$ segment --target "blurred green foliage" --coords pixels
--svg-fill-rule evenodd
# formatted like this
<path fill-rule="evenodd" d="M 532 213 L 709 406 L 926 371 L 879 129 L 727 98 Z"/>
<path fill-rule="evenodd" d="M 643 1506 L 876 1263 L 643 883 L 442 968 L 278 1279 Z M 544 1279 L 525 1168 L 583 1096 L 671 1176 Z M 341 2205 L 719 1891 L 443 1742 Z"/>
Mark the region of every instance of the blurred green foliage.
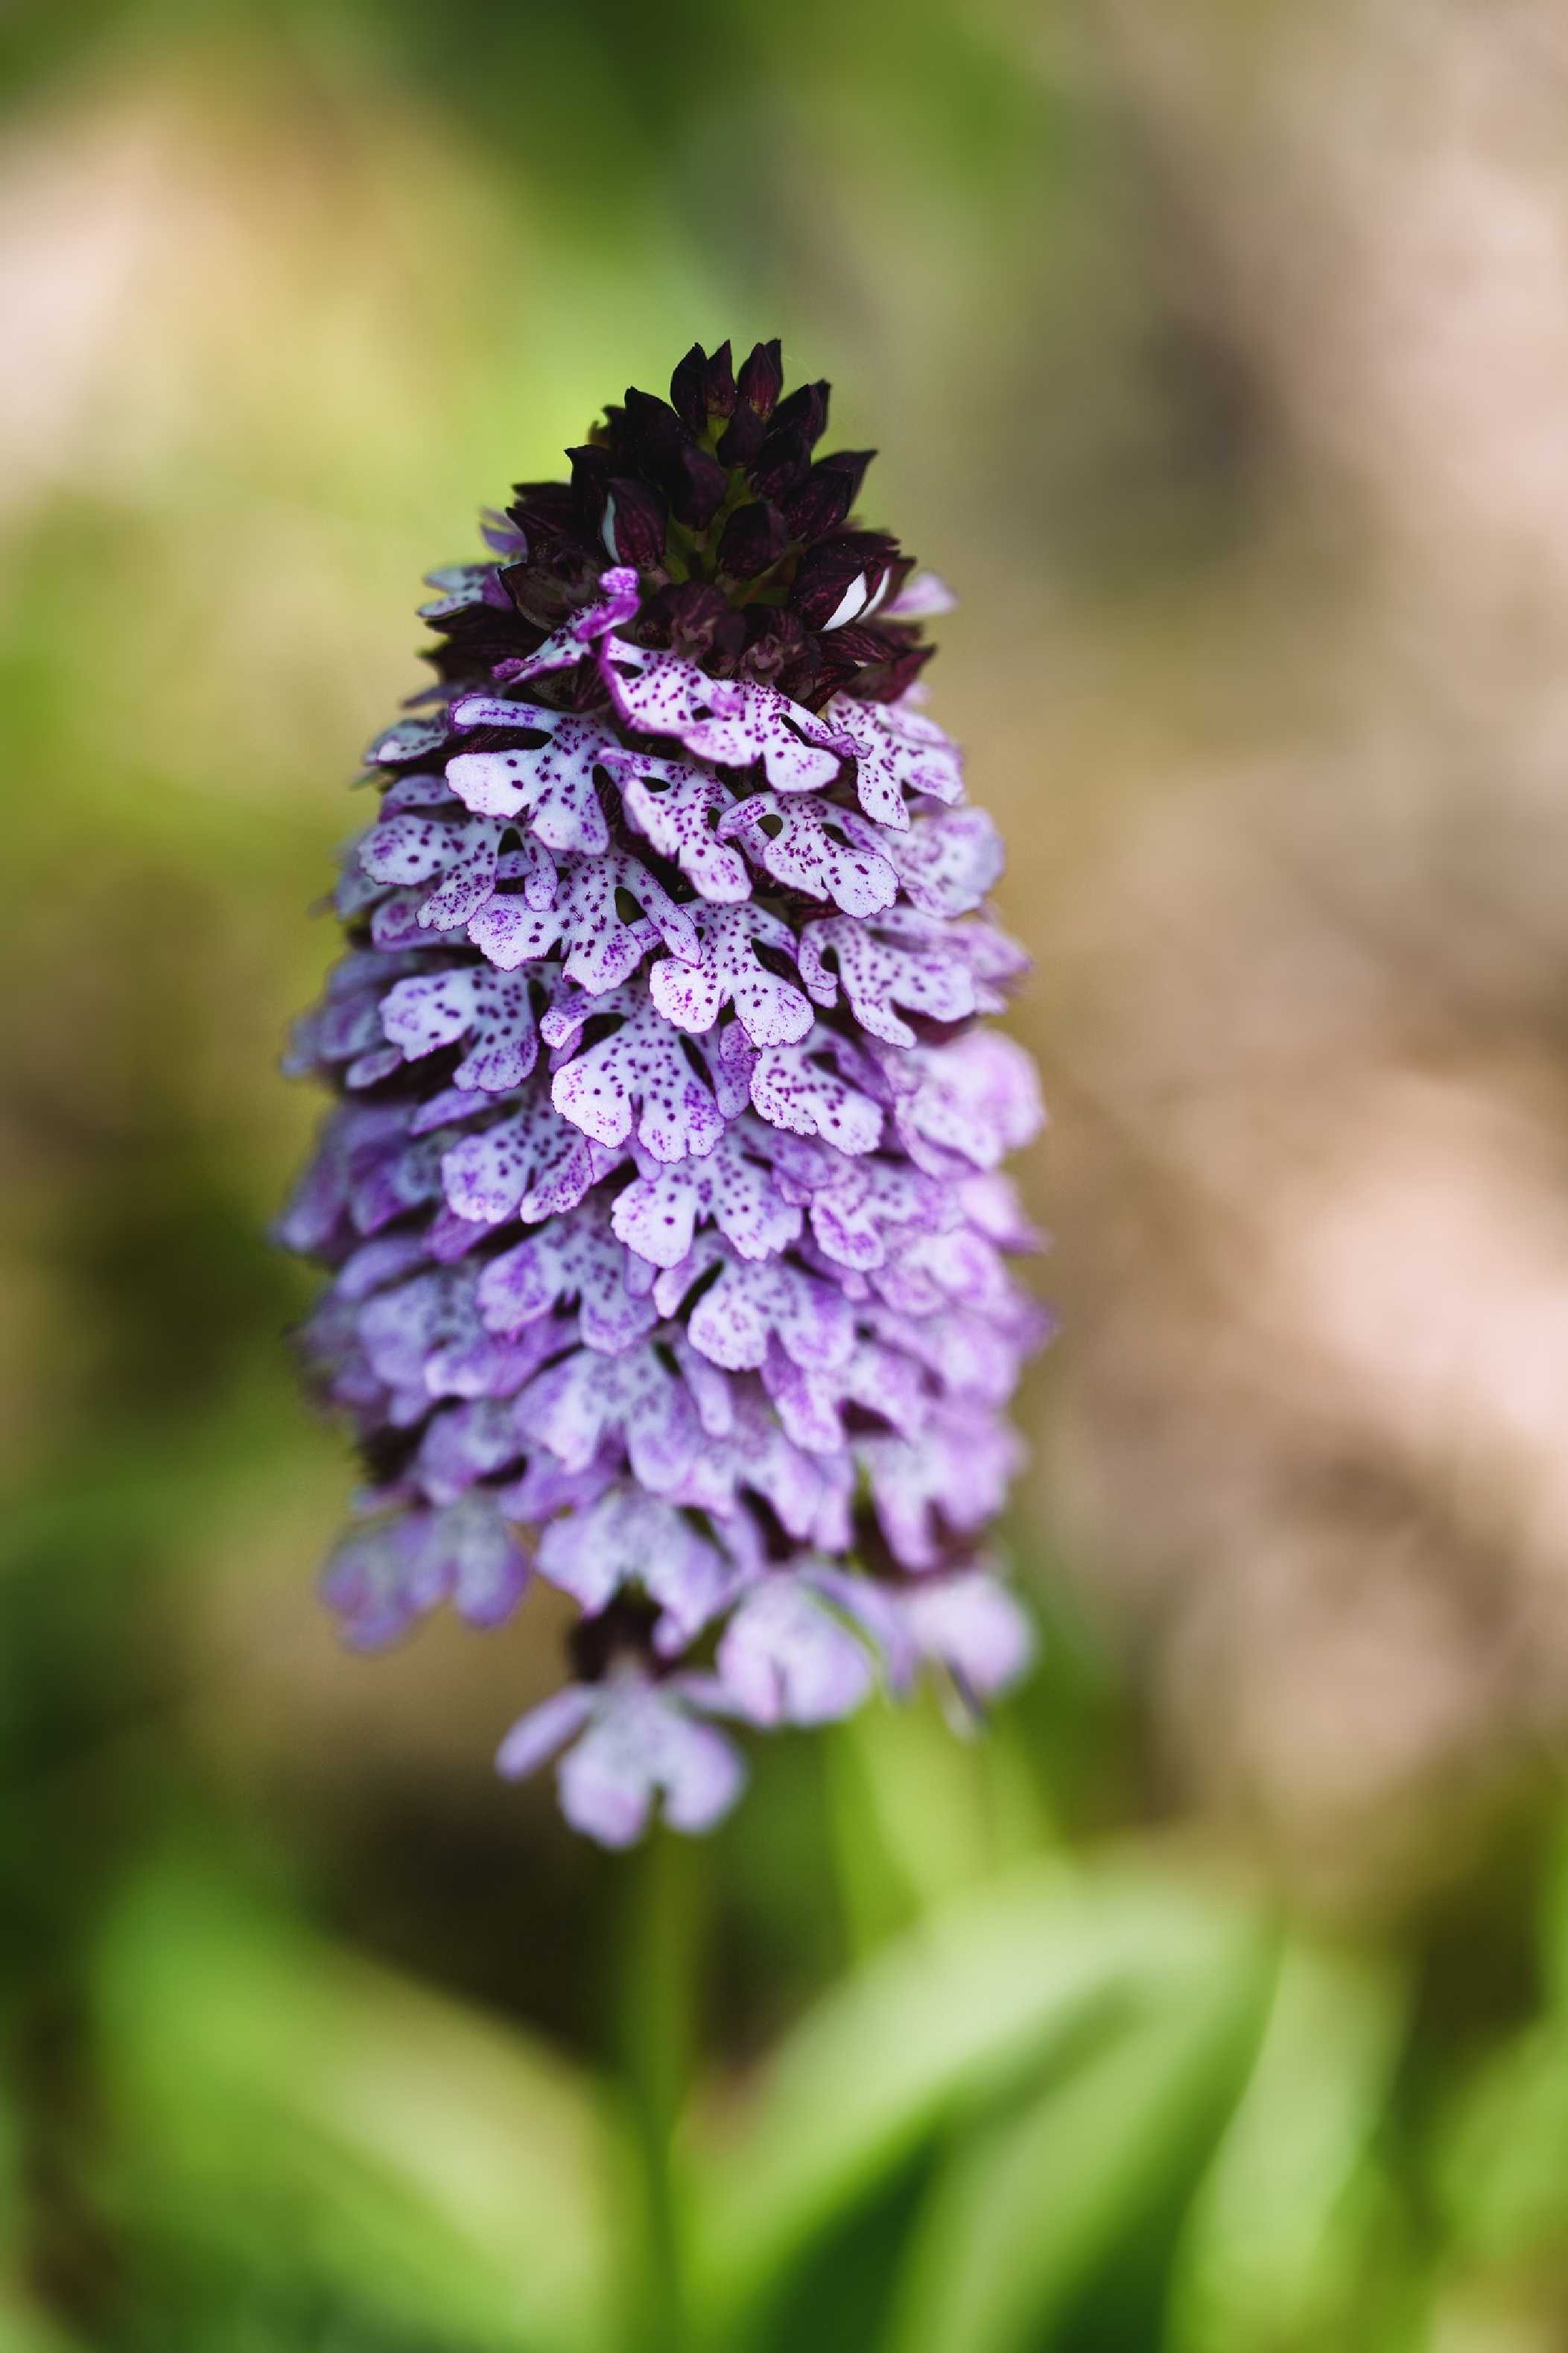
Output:
<path fill-rule="evenodd" d="M 68 9 L 20 1 L 0 25 L 8 146 L 5 237 L 35 309 L 79 283 L 100 338 L 11 428 L 3 660 L 8 834 L 6 1104 L 4 1514 L 0 1568 L 0 2353 L 608 2353 L 682 2340 L 696 2353 L 1509 2352 L 1568 2344 L 1568 1848 L 1528 1858 L 1480 1926 L 1508 1964 L 1466 2005 L 1434 1997 L 1450 1924 L 1337 1938 L 1300 1923 L 1192 1832 L 1165 1827 L 1133 1690 L 1024 1528 L 1048 1639 L 1037 1683 L 968 1746 L 922 1708 L 770 1746 L 743 1813 L 664 1890 L 567 1841 L 542 1798 L 489 1789 L 484 1745 L 543 1678 L 548 1626 L 468 1648 L 443 1630 L 385 1667 L 333 1661 L 305 1590 L 346 1482 L 339 1449 L 296 1405 L 281 1336 L 305 1293 L 264 1228 L 312 1114 L 274 1081 L 276 1039 L 328 953 L 300 911 L 324 879 L 355 744 L 405 690 L 415 575 L 464 548 L 472 505 L 551 458 L 626 375 L 651 376 L 695 333 L 784 332 L 846 381 L 848 438 L 874 418 L 913 543 L 1028 595 L 1027 561 L 1047 531 L 1094 582 L 1222 543 L 1252 480 L 1247 387 L 1158 306 L 1109 187 L 1141 166 L 1034 11 L 926 0 L 847 6 L 420 5 L 420 0 L 97 0 Z M 1049 350 L 1056 424 L 1021 424 Z M 132 257 L 100 301 L 91 273 L 121 230 Z"/>

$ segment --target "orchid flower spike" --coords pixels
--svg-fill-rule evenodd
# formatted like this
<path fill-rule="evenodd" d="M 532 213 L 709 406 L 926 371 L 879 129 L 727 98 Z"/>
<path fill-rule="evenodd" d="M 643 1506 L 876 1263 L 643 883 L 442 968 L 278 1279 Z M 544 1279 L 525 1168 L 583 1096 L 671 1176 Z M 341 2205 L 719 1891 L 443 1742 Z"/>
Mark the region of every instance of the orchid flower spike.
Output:
<path fill-rule="evenodd" d="M 960 753 L 922 708 L 923 625 L 952 599 L 853 511 L 870 451 L 816 452 L 828 417 L 826 383 L 785 392 L 776 342 L 733 368 L 729 345 L 680 361 L 667 402 L 632 389 L 571 457 L 571 480 L 525 483 L 487 526 L 488 558 L 431 574 L 434 686 L 368 747 L 380 810 L 345 852 L 335 902 L 347 942 L 321 1003 L 300 1022 L 288 1068 L 324 1078 L 337 1100 L 279 1230 L 331 1277 L 300 1338 L 314 1389 L 353 1425 L 369 1480 L 360 1518 L 325 1569 L 325 1592 L 353 1644 L 384 1645 L 441 1604 L 481 1627 L 510 1618 L 535 1573 L 578 1604 L 568 1681 L 505 1736 L 500 1767 L 515 1776 L 554 1758 L 568 1819 L 612 1846 L 639 1837 L 657 1805 L 679 1830 L 704 1831 L 733 1804 L 745 1773 L 730 1725 L 820 1725 L 929 1670 L 973 1709 L 1028 1663 L 1029 1621 L 979 1551 L 1020 1455 L 1007 1401 L 1047 1321 L 1008 1269 L 1035 1241 L 999 1165 L 1042 1121 L 1027 1056 L 988 1026 L 1026 960 L 984 911 L 1004 859 L 992 822 L 966 800 Z"/>

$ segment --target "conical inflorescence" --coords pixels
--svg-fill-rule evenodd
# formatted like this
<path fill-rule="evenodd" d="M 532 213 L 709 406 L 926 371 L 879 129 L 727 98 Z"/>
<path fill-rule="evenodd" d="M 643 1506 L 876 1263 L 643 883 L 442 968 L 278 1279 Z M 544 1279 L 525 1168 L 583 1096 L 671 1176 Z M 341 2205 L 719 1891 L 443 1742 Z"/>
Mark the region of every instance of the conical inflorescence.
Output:
<path fill-rule="evenodd" d="M 730 1807 L 744 1777 L 731 1726 L 826 1722 L 930 1667 L 971 1705 L 1005 1686 L 1027 1661 L 1028 1622 L 978 1550 L 1019 1455 L 1006 1405 L 1045 1320 L 1006 1265 L 1035 1240 L 998 1164 L 1040 1124 L 1033 1068 L 1020 1048 L 984 1025 L 1026 960 L 983 911 L 1004 860 L 994 825 L 965 799 L 959 753 L 921 707 L 922 623 L 948 607 L 942 586 L 850 514 L 870 452 L 814 455 L 827 417 L 826 384 L 784 395 L 778 344 L 763 344 L 734 374 L 728 347 L 687 354 L 664 401 L 632 390 L 572 459 L 571 482 L 527 483 L 485 529 L 490 558 L 432 574 L 435 685 L 367 751 L 382 793 L 377 818 L 346 850 L 335 902 L 348 942 L 321 1004 L 300 1022 L 289 1067 L 322 1075 L 338 1098 L 280 1229 L 331 1277 L 300 1338 L 314 1388 L 354 1425 L 368 1477 L 361 1520 L 328 1563 L 324 1588 L 353 1643 L 379 1646 L 443 1603 L 481 1626 L 510 1618 L 535 1571 L 579 1604 L 569 1682 L 507 1736 L 500 1769 L 519 1775 L 555 1756 L 568 1819 L 610 1845 L 639 1836 L 656 1802 L 679 1829 L 704 1830 Z"/>

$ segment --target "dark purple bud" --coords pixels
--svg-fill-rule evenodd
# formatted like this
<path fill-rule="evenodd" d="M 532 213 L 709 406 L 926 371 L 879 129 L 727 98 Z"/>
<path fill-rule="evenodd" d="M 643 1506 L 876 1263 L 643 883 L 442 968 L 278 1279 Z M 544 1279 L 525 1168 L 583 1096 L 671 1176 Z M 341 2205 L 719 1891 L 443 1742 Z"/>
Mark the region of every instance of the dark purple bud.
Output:
<path fill-rule="evenodd" d="M 937 650 L 934 645 L 905 644 L 897 654 L 876 666 L 858 681 L 858 690 L 870 700 L 885 702 L 896 701 L 901 696 Z"/>
<path fill-rule="evenodd" d="M 612 403 L 606 406 L 603 425 L 593 428 L 590 438 L 594 444 L 606 449 L 611 459 L 611 472 L 627 472 L 635 470 L 637 462 L 635 433 L 626 407 Z"/>
<path fill-rule="evenodd" d="M 552 549 L 549 563 L 519 563 L 501 568 L 499 577 L 519 615 L 542 635 L 549 635 L 583 599 L 579 587 L 591 595 L 595 566 L 562 558 L 561 549 Z"/>
<path fill-rule="evenodd" d="M 597 443 L 569 448 L 565 453 L 571 461 L 573 498 L 579 523 L 594 533 L 598 530 L 609 481 L 616 468 L 609 450 Z"/>
<path fill-rule="evenodd" d="M 815 464 L 803 486 L 785 501 L 784 514 L 791 537 L 809 543 L 837 530 L 849 513 L 875 450 L 837 452 Z"/>
<path fill-rule="evenodd" d="M 760 417 L 766 418 L 772 415 L 783 388 L 782 346 L 777 338 L 756 344 L 740 371 L 737 385 L 739 398 L 750 406 Z"/>
<path fill-rule="evenodd" d="M 758 455 L 767 437 L 767 427 L 752 408 L 743 403 L 736 406 L 718 446 L 718 456 L 726 467 L 747 465 Z"/>
<path fill-rule="evenodd" d="M 508 516 L 528 537 L 531 546 L 537 543 L 554 543 L 563 537 L 576 535 L 581 520 L 571 487 L 560 482 L 515 484 L 516 501 L 507 511 Z"/>
<path fill-rule="evenodd" d="M 728 490 L 727 470 L 707 453 L 687 440 L 678 450 L 671 465 L 662 477 L 668 491 L 670 509 L 679 522 L 696 531 L 705 530 L 722 504 Z"/>
<path fill-rule="evenodd" d="M 798 426 L 805 432 L 809 447 L 814 447 L 826 427 L 830 385 L 825 379 L 814 383 L 800 386 L 779 404 L 773 417 L 773 430 Z"/>
<path fill-rule="evenodd" d="M 668 517 L 665 501 L 658 491 L 637 478 L 617 477 L 609 481 L 601 530 L 605 547 L 613 561 L 645 572 L 660 565 L 664 553 Z"/>
<path fill-rule="evenodd" d="M 660 399 L 634 388 L 627 388 L 625 413 L 632 449 L 636 452 L 637 469 L 669 488 L 668 478 L 679 463 L 679 454 L 691 438 L 673 408 Z M 616 471 L 629 470 L 624 466 L 617 466 Z"/>
<path fill-rule="evenodd" d="M 810 465 L 810 445 L 804 432 L 797 427 L 770 431 L 759 455 L 748 470 L 750 482 L 759 497 L 777 501 L 785 497 L 804 481 Z"/>
<path fill-rule="evenodd" d="M 694 344 L 673 372 L 670 386 L 671 402 L 682 420 L 693 433 L 703 433 L 710 417 L 731 417 L 737 404 L 730 343 L 728 339 L 710 356 L 699 343 Z"/>
<path fill-rule="evenodd" d="M 789 534 L 778 508 L 764 501 L 739 507 L 727 520 L 718 548 L 719 568 L 738 579 L 752 578 L 769 568 L 784 553 Z"/>
<path fill-rule="evenodd" d="M 791 593 L 791 604 L 811 628 L 831 631 L 855 621 L 870 619 L 885 596 L 888 583 L 899 559 L 896 543 L 880 533 L 846 533 L 809 548 L 800 561 Z"/>
<path fill-rule="evenodd" d="M 708 360 L 704 381 L 704 401 L 709 416 L 731 417 L 736 408 L 737 389 L 732 370 L 731 343 L 727 339 Z"/>
<path fill-rule="evenodd" d="M 700 343 L 695 343 L 675 369 L 670 379 L 670 401 L 683 423 L 695 433 L 701 433 L 706 422 L 705 380 L 708 364 L 707 355 Z"/>

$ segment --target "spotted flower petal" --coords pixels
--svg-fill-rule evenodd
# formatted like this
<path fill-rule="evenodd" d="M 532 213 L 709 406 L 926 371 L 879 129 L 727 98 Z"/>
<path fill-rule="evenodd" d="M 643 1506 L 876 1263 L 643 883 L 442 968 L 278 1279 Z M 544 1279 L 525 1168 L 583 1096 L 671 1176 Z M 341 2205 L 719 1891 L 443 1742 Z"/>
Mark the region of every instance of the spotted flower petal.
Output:
<path fill-rule="evenodd" d="M 386 1037 L 410 1062 L 464 1039 L 472 1039 L 468 1052 L 453 1073 L 456 1084 L 498 1094 L 518 1088 L 534 1067 L 539 1049 L 536 1017 L 527 975 L 503 973 L 480 965 L 417 974 L 397 982 L 380 1000 L 380 1024 Z"/>
<path fill-rule="evenodd" d="M 1022 967 L 1025 960 L 987 926 L 972 924 L 958 934 L 910 909 L 893 908 L 877 920 L 864 923 L 841 916 L 811 923 L 802 934 L 799 952 L 802 978 L 817 1003 L 831 1007 L 837 999 L 839 984 L 858 1023 L 874 1035 L 901 1048 L 914 1045 L 918 1034 L 896 1009 L 899 1005 L 936 1022 L 955 1022 L 981 1011 L 999 1010 L 1005 1001 L 996 984 Z"/>
<path fill-rule="evenodd" d="M 694 1641 L 744 1581 L 746 1569 L 677 1508 L 622 1481 L 591 1506 L 552 1521 L 541 1540 L 537 1563 L 542 1575 L 574 1597 L 587 1614 L 597 1615 L 616 1593 L 631 1585 L 644 1588 L 669 1622 L 665 1645 L 679 1651 Z"/>
<path fill-rule="evenodd" d="M 394 885 L 435 884 L 417 905 L 417 922 L 426 929 L 445 930 L 466 926 L 495 892 L 504 823 L 490 818 L 452 818 L 441 813 L 407 808 L 382 820 L 363 839 L 360 853 L 363 869 L 375 881 Z"/>
<path fill-rule="evenodd" d="M 892 905 L 898 892 L 898 876 L 874 832 L 856 813 L 810 797 L 785 801 L 770 793 L 757 793 L 733 807 L 721 819 L 717 830 L 721 840 L 738 839 L 750 860 L 776 881 L 817 899 L 830 900 L 852 916 L 867 917 Z"/>
<path fill-rule="evenodd" d="M 910 904 L 922 914 L 949 919 L 976 910 L 1002 875 L 1005 860 L 1001 838 L 989 816 L 978 807 L 948 808 L 916 818 L 906 834 L 888 839 L 884 848 Z"/>
<path fill-rule="evenodd" d="M 795 1042 L 805 1037 L 814 1019 L 810 1002 L 800 989 L 759 960 L 758 948 L 794 962 L 798 945 L 789 926 L 767 908 L 750 902 L 737 906 L 698 909 L 694 920 L 700 952 L 695 961 L 663 960 L 654 965 L 649 975 L 649 992 L 658 1010 L 679 1028 L 695 1033 L 710 1030 L 725 1005 L 731 1003 L 748 1037 L 758 1046 Z"/>
<path fill-rule="evenodd" d="M 698 1224 L 710 1219 L 742 1259 L 764 1259 L 787 1247 L 802 1231 L 800 1206 L 786 1198 L 774 1170 L 777 1138 L 773 1131 L 748 1115 L 729 1123 L 711 1154 L 666 1167 L 650 1156 L 638 1177 L 616 1197 L 612 1214 L 615 1232 L 637 1254 L 656 1267 L 673 1267 L 688 1257 Z"/>
<path fill-rule="evenodd" d="M 676 737 L 688 752 L 717 765 L 742 770 L 761 764 L 773 789 L 788 793 L 810 790 L 832 783 L 849 747 L 847 735 L 771 687 L 711 679 L 696 664 L 673 654 L 649 651 L 607 634 L 599 646 L 599 668 L 618 716 L 626 726 L 647 735 Z"/>
<path fill-rule="evenodd" d="M 606 1010 L 623 1015 L 618 1027 L 556 1070 L 552 1100 L 561 1115 L 605 1147 L 619 1147 L 633 1137 L 657 1162 L 670 1163 L 712 1152 L 724 1132 L 729 1089 L 722 1067 L 681 1036 L 651 1001 L 636 1002 L 626 1010 L 619 1000 Z M 554 1034 L 559 1037 L 566 1018 L 556 1008 Z"/>
<path fill-rule="evenodd" d="M 866 816 L 883 826 L 904 831 L 910 823 L 905 794 L 922 794 L 947 805 L 959 802 L 963 795 L 963 765 L 958 750 L 937 724 L 911 703 L 871 704 L 839 694 L 828 706 L 827 717 L 834 733 L 847 741 L 855 760 L 858 797 Z"/>
<path fill-rule="evenodd" d="M 689 1388 L 651 1346 L 644 1346 L 613 1357 L 581 1350 L 538 1375 L 519 1400 L 520 1423 L 568 1470 L 585 1469 L 608 1437 L 624 1443 L 634 1477 L 653 1494 L 668 1495 L 678 1486 L 702 1442 L 700 1420 Z"/>
<path fill-rule="evenodd" d="M 402 1636 L 416 1620 L 446 1600 L 475 1626 L 497 1625 L 513 1613 L 527 1582 L 527 1565 L 510 1530 L 489 1500 L 469 1497 L 444 1510 L 413 1513 L 354 1531 L 338 1546 L 322 1574 L 322 1595 L 340 1617 L 345 1639 L 356 1649 L 379 1649 Z"/>
<path fill-rule="evenodd" d="M 469 937 L 493 965 L 509 971 L 560 950 L 565 977 L 595 995 L 614 988 L 638 966 L 651 944 L 660 938 L 672 956 L 694 961 L 699 952 L 691 916 L 676 905 L 647 869 L 627 852 L 616 851 L 594 859 L 569 858 L 559 860 L 557 887 L 550 905 L 537 910 L 517 897 L 492 896 L 468 924 Z M 624 902 L 635 902 L 640 913 L 629 914 L 622 911 Z"/>
<path fill-rule="evenodd" d="M 760 1369 L 767 1360 L 771 1342 L 776 1340 L 791 1361 L 808 1366 L 837 1366 L 847 1362 L 853 1349 L 855 1326 L 851 1305 L 838 1288 L 783 1258 L 757 1261 L 732 1257 L 725 1242 L 710 1232 L 702 1238 L 689 1259 L 659 1274 L 652 1293 L 662 1314 L 673 1316 L 694 1284 L 703 1285 L 685 1324 L 691 1343 L 707 1359 L 730 1370 Z M 717 1280 L 703 1281 L 716 1265 Z"/>
<path fill-rule="evenodd" d="M 614 1355 L 645 1338 L 659 1320 L 659 1311 L 651 1298 L 628 1292 L 624 1274 L 625 1250 L 602 1214 L 578 1219 L 556 1218 L 485 1267 L 477 1283 L 477 1303 L 485 1327 L 493 1333 L 514 1335 L 570 1300 L 580 1303 L 580 1334 L 588 1346 Z"/>
<path fill-rule="evenodd" d="M 475 814 L 525 822 L 547 849 L 599 856 L 610 848 L 610 833 L 595 785 L 595 772 L 619 746 L 597 720 L 482 697 L 468 697 L 454 704 L 452 718 L 457 727 L 504 727 L 542 735 L 539 744 L 460 753 L 446 763 L 446 784 L 454 797 Z"/>
<path fill-rule="evenodd" d="M 701 897 L 716 902 L 733 902 L 748 897 L 752 884 L 744 858 L 718 838 L 717 827 L 734 803 L 730 786 L 706 767 L 689 762 L 624 751 L 607 760 L 622 782 L 626 817 L 661 855 L 675 861 Z"/>
<path fill-rule="evenodd" d="M 497 1768 L 508 1778 L 521 1778 L 565 1744 L 571 1743 L 557 1772 L 562 1810 L 572 1826 L 613 1850 L 630 1846 L 644 1834 L 657 1802 L 670 1826 L 688 1832 L 706 1831 L 731 1810 L 744 1784 L 744 1767 L 733 1745 L 713 1726 L 690 1715 L 677 1683 L 650 1684 L 639 1676 L 594 1687 L 571 1686 L 515 1725 L 500 1750 Z"/>
<path fill-rule="evenodd" d="M 803 1043 L 766 1049 L 757 1058 L 751 1076 L 751 1099 L 757 1112 L 771 1124 L 807 1136 L 818 1136 L 843 1153 L 857 1155 L 873 1150 L 880 1139 L 883 1115 L 879 1104 L 862 1088 L 870 1077 L 848 1040 L 817 1028 Z"/>
<path fill-rule="evenodd" d="M 440 1157 L 440 1174 L 446 1199 L 458 1217 L 490 1226 L 514 1216 L 528 1223 L 572 1210 L 613 1162 L 595 1153 L 593 1144 L 576 1126 L 556 1115 L 548 1099 L 536 1095 L 508 1116 L 450 1146 Z"/>
<path fill-rule="evenodd" d="M 751 1720 L 761 1725 L 819 1725 L 850 1715 L 867 1697 L 874 1682 L 874 1666 L 865 1643 L 841 1621 L 806 1574 L 800 1570 L 769 1577 L 745 1595 L 730 1620 L 718 1648 L 717 1667 L 721 1682 Z"/>

